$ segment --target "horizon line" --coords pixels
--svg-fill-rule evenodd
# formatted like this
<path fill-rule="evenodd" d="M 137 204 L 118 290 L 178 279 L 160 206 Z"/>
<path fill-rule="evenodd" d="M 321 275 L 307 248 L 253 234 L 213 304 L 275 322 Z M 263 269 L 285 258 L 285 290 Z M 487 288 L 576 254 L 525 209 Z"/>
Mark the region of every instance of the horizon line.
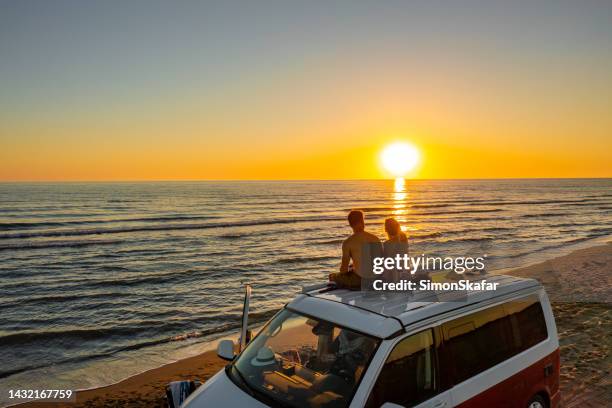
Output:
<path fill-rule="evenodd" d="M 89 179 L 75 180 L 0 180 L 0 184 L 37 183 L 134 183 L 157 182 L 267 182 L 292 182 L 315 181 L 393 181 L 399 178 L 403 178 L 407 181 L 463 181 L 472 180 L 476 181 L 497 180 L 603 180 L 612 179 L 612 175 L 602 177 L 484 177 L 462 178 L 414 178 L 406 177 L 384 178 L 358 178 L 336 179 L 332 178 L 328 179 L 243 179 L 144 179 L 109 179 L 93 180 Z"/>

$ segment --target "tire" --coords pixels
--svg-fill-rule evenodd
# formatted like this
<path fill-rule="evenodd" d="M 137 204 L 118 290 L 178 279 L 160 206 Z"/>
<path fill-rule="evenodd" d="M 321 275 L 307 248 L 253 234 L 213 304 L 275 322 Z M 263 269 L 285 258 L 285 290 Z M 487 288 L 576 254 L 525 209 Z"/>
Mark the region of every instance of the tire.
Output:
<path fill-rule="evenodd" d="M 548 404 L 547 404 L 545 399 L 540 395 L 534 395 L 530 400 L 527 405 L 527 408 L 548 408 Z"/>

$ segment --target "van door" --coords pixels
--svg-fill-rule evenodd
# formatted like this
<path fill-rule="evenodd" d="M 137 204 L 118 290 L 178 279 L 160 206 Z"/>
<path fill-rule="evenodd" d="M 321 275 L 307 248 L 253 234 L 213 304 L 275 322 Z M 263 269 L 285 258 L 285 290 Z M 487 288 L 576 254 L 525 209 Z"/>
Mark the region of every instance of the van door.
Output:
<path fill-rule="evenodd" d="M 435 354 L 436 348 L 432 329 L 428 329 L 421 332 L 407 336 L 399 341 L 389 354 L 378 377 L 365 405 L 366 408 L 379 408 L 386 403 L 398 405 L 404 407 L 439 408 L 450 407 L 450 396 L 448 391 L 440 392 L 439 377 Z"/>
<path fill-rule="evenodd" d="M 546 354 L 519 354 L 530 349 L 547 338 L 545 319 L 537 297 L 531 296 L 508 301 L 501 305 L 492 306 L 441 324 L 444 341 L 444 360 L 441 364 L 452 374 L 452 382 L 451 397 L 453 405 L 462 408 L 488 406 L 503 408 L 515 408 L 524 407 L 529 399 L 537 392 L 546 389 L 545 365 L 551 363 L 543 360 L 537 364 Z"/>

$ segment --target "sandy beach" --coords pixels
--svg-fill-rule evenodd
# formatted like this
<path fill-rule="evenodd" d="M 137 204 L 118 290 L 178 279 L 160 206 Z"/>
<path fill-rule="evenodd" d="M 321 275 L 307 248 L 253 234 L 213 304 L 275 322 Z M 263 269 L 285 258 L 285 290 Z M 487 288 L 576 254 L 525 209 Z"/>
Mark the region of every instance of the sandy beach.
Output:
<path fill-rule="evenodd" d="M 612 400 L 610 373 L 611 366 L 610 349 L 612 341 L 609 335 L 612 331 L 612 316 L 610 304 L 605 302 L 612 281 L 612 243 L 576 251 L 570 254 L 511 271 L 511 274 L 539 279 L 546 287 L 553 304 L 560 339 L 561 355 L 561 387 L 565 407 L 602 407 Z M 225 362 L 217 357 L 214 351 L 205 353 L 145 372 L 110 386 L 79 392 L 76 403 L 68 404 L 40 403 L 28 403 L 19 405 L 25 407 L 162 407 L 166 406 L 165 385 L 171 381 L 196 378 L 205 381 L 224 366 Z"/>
<path fill-rule="evenodd" d="M 600 407 L 609 406 L 612 399 L 612 383 L 610 376 L 612 365 L 610 350 L 612 343 L 612 314 L 610 290 L 612 281 L 612 242 L 605 245 L 593 247 L 573 252 L 568 255 L 512 271 L 514 275 L 536 278 L 544 284 L 551 299 L 559 336 L 561 357 L 561 387 L 564 407 Z"/>

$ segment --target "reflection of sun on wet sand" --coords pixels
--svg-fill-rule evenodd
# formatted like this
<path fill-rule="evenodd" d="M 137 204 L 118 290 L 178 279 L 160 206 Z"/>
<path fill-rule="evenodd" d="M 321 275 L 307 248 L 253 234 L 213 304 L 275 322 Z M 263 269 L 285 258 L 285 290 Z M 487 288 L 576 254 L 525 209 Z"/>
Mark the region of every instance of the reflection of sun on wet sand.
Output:
<path fill-rule="evenodd" d="M 612 316 L 610 304 L 605 301 L 612 298 L 609 293 L 612 281 L 612 244 L 576 251 L 567 256 L 557 258 L 510 272 L 515 275 L 536 278 L 543 282 L 552 301 L 560 339 L 561 351 L 561 389 L 565 407 L 607 407 L 612 399 L 610 375 L 611 361 L 610 353 L 612 326 Z M 142 373 L 111 386 L 77 393 L 77 404 L 63 405 L 67 407 L 166 407 L 164 388 L 169 381 L 197 378 L 204 381 L 227 364 L 212 351 Z M 29 407 L 42 407 L 61 406 L 58 404 L 32 404 L 24 404 Z"/>

